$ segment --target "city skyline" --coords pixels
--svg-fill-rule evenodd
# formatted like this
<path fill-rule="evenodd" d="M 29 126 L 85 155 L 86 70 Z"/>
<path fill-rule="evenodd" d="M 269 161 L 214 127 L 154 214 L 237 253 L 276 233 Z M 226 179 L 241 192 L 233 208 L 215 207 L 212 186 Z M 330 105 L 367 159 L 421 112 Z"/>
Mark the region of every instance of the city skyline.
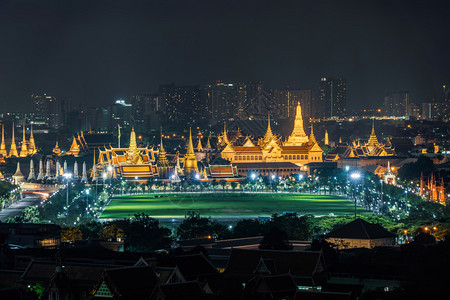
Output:
<path fill-rule="evenodd" d="M 160 84 L 173 82 L 179 85 L 206 85 L 219 80 L 226 82 L 263 81 L 268 88 L 281 89 L 287 85 L 300 89 L 317 89 L 321 78 L 325 76 L 343 78 L 347 81 L 348 91 L 347 103 L 350 108 L 380 106 L 388 92 L 409 91 L 413 102 L 421 103 L 440 97 L 443 85 L 450 80 L 449 61 L 446 55 L 450 51 L 449 34 L 449 22 L 444 13 L 449 4 L 442 1 L 434 1 L 423 4 L 408 1 L 363 3 L 350 1 L 344 4 L 324 1 L 269 3 L 263 1 L 229 2 L 225 3 L 198 1 L 192 4 L 176 1 L 156 3 L 138 2 L 132 5 L 124 2 L 93 3 L 80 1 L 61 6 L 51 1 L 45 4 L 24 2 L 0 3 L 1 35 L 6 46 L 0 49 L 0 100 L 5 110 L 13 110 L 12 103 L 26 104 L 30 94 L 45 92 L 87 105 L 103 106 L 115 99 L 129 97 L 135 94 L 156 92 Z"/>

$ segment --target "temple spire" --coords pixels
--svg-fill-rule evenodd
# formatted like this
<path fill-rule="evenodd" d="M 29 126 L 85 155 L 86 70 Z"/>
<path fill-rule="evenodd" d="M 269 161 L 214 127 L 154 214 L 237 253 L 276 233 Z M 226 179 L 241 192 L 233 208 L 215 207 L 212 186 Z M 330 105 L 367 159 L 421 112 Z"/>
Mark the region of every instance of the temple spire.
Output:
<path fill-rule="evenodd" d="M 2 157 L 7 157 L 7 153 L 6 149 L 4 133 L 4 124 L 2 124 L 2 141 L 0 147 L 0 155 L 4 156 Z"/>
<path fill-rule="evenodd" d="M 312 144 L 318 143 L 317 142 L 314 135 L 313 128 L 313 123 L 311 123 L 311 131 L 309 139 L 309 142 Z"/>
<path fill-rule="evenodd" d="M 14 156 L 17 157 L 19 156 L 17 150 L 17 148 L 15 142 L 15 138 L 14 134 L 15 136 L 14 129 L 14 123 L 13 121 L 12 132 L 12 136 L 10 152 L 9 156 L 12 157 Z"/>
<path fill-rule="evenodd" d="M 37 151 L 34 138 L 33 131 L 33 127 L 31 123 L 30 132 L 30 136 L 28 148 L 28 153 L 31 155 L 35 154 Z"/>
<path fill-rule="evenodd" d="M 23 137 L 21 146 L 20 157 L 24 157 L 28 156 L 28 149 L 26 139 L 26 131 L 25 124 L 23 124 Z"/>
<path fill-rule="evenodd" d="M 308 142 L 309 139 L 304 130 L 303 123 L 302 112 L 300 104 L 300 102 L 298 102 L 296 110 L 296 114 L 295 118 L 293 131 L 284 145 L 287 146 L 299 146 L 303 144 Z"/>
<path fill-rule="evenodd" d="M 194 151 L 193 143 L 192 138 L 192 133 L 190 128 L 189 140 L 187 152 L 184 158 L 184 164 L 183 166 L 185 175 L 188 177 L 192 177 L 192 174 L 193 176 L 195 172 L 198 172 L 198 168 L 197 161 Z"/>
<path fill-rule="evenodd" d="M 224 144 L 230 144 L 229 139 L 228 141 L 226 126 L 226 122 L 224 122 L 224 127 L 222 140 Z"/>
<path fill-rule="evenodd" d="M 211 133 L 210 133 L 208 137 L 207 144 L 206 143 L 206 148 L 207 150 L 211 150 L 212 148 L 210 143 Z"/>
<path fill-rule="evenodd" d="M 137 150 L 136 135 L 134 129 L 134 127 L 132 127 L 132 130 L 130 136 L 130 141 L 129 145 L 128 154 L 129 157 L 133 157 L 137 154 Z"/>
<path fill-rule="evenodd" d="M 34 163 L 32 158 L 30 161 L 30 168 L 29 175 L 27 180 L 29 181 L 37 179 L 35 178 Z"/>
<path fill-rule="evenodd" d="M 273 133 L 271 129 L 270 120 L 270 111 L 268 114 L 268 122 L 267 129 L 262 142 L 265 144 L 271 140 L 274 136 Z"/>
<path fill-rule="evenodd" d="M 203 151 L 203 148 L 201 142 L 201 136 L 199 136 L 198 141 L 197 147 L 197 151 Z"/>
<path fill-rule="evenodd" d="M 326 129 L 325 134 L 324 143 L 325 145 L 329 145 L 329 138 L 327 130 Z"/>
<path fill-rule="evenodd" d="M 21 163 L 17 162 L 17 168 L 15 174 L 13 176 L 14 184 L 17 185 L 21 184 L 24 180 L 24 177 L 20 169 L 20 164 Z"/>
<path fill-rule="evenodd" d="M 160 147 L 156 163 L 158 170 L 159 177 L 163 179 L 168 179 L 170 174 L 169 175 L 170 170 L 169 163 L 168 159 L 167 159 L 165 150 L 163 146 L 163 140 L 162 127 L 161 129 L 161 140 Z"/>
<path fill-rule="evenodd" d="M 373 148 L 374 150 L 377 145 L 378 145 L 378 141 L 375 132 L 374 124 L 374 120 L 373 118 L 372 130 L 371 134 L 367 143 L 368 150 L 372 152 Z"/>

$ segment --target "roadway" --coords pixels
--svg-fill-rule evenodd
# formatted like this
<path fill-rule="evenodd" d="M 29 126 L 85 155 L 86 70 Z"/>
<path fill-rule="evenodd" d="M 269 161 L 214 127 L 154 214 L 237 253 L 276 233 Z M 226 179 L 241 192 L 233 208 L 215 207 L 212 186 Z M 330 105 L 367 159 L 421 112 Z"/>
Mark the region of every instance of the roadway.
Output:
<path fill-rule="evenodd" d="M 4 223 L 7 219 L 21 214 L 22 211 L 27 207 L 33 205 L 38 205 L 41 203 L 42 199 L 39 195 L 31 194 L 24 194 L 22 198 L 14 203 L 10 206 L 0 211 L 0 221 Z"/>

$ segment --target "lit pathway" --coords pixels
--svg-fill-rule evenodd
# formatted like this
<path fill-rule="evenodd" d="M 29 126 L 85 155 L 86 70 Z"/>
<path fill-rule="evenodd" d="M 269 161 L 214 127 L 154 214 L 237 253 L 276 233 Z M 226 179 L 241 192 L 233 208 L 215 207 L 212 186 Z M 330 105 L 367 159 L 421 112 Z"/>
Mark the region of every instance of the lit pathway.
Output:
<path fill-rule="evenodd" d="M 9 218 L 13 217 L 20 214 L 26 207 L 33 205 L 37 205 L 41 203 L 41 199 L 39 196 L 31 194 L 26 194 L 25 197 L 17 201 L 7 208 L 0 211 L 0 222 L 4 222 Z"/>

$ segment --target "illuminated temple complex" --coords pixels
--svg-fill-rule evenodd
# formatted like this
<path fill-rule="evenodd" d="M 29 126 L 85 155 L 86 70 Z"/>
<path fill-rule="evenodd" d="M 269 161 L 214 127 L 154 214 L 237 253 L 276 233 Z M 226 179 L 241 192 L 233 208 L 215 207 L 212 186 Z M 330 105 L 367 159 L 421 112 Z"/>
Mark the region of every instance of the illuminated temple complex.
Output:
<path fill-rule="evenodd" d="M 136 135 L 133 128 L 130 137 L 130 143 L 128 148 L 118 148 L 110 147 L 103 150 L 100 149 L 97 164 L 97 170 L 101 173 L 106 172 L 110 178 L 111 177 L 136 178 L 134 177 L 145 178 L 158 176 L 158 172 L 156 163 L 156 159 L 158 151 L 147 148 L 149 147 L 141 148 L 137 147 L 136 140 Z"/>
<path fill-rule="evenodd" d="M 225 129 L 221 138 L 221 142 L 223 147 L 220 153 L 221 157 L 237 165 L 239 170 L 252 170 L 263 175 L 273 174 L 286 175 L 290 173 L 298 173 L 304 165 L 313 162 L 322 162 L 322 155 L 323 151 L 316 140 L 312 126 L 309 138 L 305 133 L 303 125 L 302 112 L 300 103 L 298 103 L 292 132 L 288 138 L 284 141 L 273 133 L 270 124 L 270 117 L 265 135 L 256 141 L 247 136 L 241 141 L 230 142 Z M 245 175 L 247 171 L 241 174 Z"/>
<path fill-rule="evenodd" d="M 331 152 L 329 152 L 325 158 L 325 161 L 336 161 L 340 159 L 349 158 L 360 158 L 371 157 L 392 156 L 396 155 L 395 150 L 392 146 L 389 141 L 385 144 L 378 141 L 375 131 L 374 121 L 373 121 L 371 133 L 367 142 L 365 143 L 360 143 L 360 141 L 355 141 L 350 145 L 344 145 L 341 143 L 334 148 Z"/>

